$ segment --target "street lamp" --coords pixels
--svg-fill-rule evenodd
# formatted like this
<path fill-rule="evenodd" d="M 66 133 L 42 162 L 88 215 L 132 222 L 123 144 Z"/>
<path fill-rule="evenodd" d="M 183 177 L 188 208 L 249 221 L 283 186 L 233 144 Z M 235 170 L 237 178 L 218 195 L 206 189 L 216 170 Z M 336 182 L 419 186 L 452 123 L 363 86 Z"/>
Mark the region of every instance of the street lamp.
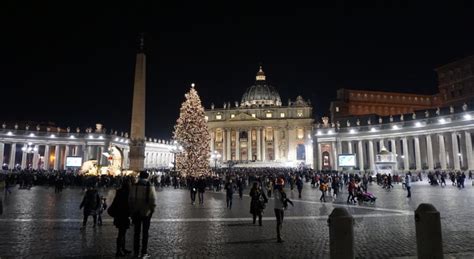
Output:
<path fill-rule="evenodd" d="M 213 159 L 215 163 L 215 172 L 217 172 L 217 161 L 221 158 L 221 154 L 217 151 L 216 150 L 212 152 L 211 155 L 211 159 Z"/>
<path fill-rule="evenodd" d="M 173 171 L 176 172 L 176 156 L 177 154 L 182 152 L 183 151 L 183 147 L 175 140 L 173 141 L 173 145 L 170 151 L 170 152 L 174 154 L 174 160 L 173 167 Z"/>

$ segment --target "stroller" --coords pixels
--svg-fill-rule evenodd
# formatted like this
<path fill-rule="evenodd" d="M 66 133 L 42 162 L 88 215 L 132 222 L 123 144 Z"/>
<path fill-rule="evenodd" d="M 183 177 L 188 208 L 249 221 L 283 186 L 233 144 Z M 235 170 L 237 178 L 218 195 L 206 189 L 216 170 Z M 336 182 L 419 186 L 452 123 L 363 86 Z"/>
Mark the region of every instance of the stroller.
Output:
<path fill-rule="evenodd" d="M 364 191 L 360 188 L 357 191 L 357 199 L 360 203 L 365 202 L 375 203 L 375 202 L 377 198 L 372 193 Z"/>

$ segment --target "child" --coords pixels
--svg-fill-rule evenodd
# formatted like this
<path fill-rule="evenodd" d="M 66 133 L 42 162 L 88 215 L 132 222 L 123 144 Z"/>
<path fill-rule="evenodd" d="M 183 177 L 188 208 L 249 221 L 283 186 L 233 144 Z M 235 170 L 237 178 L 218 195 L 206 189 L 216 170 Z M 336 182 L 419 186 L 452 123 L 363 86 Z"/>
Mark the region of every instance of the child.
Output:
<path fill-rule="evenodd" d="M 102 224 L 102 215 L 103 211 L 107 209 L 106 197 L 105 199 L 105 197 L 101 197 L 101 200 L 98 213 L 98 225 L 101 226 Z"/>

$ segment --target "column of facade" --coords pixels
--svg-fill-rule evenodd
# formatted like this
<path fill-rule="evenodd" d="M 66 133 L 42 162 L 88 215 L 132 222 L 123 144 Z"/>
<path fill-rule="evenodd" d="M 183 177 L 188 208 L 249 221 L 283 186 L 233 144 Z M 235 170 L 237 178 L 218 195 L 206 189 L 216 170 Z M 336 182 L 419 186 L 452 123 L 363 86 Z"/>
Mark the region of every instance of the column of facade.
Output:
<path fill-rule="evenodd" d="M 445 146 L 444 135 L 440 134 L 439 137 L 439 158 L 441 170 L 445 170 L 447 169 L 446 154 Z"/>
<path fill-rule="evenodd" d="M 57 145 L 55 147 L 55 152 L 54 165 L 53 169 L 55 170 L 59 170 L 59 166 L 60 154 L 60 147 L 61 146 Z"/>
<path fill-rule="evenodd" d="M 333 166 L 332 170 L 338 170 L 337 152 L 337 148 L 336 141 L 333 141 L 331 144 L 331 152 L 332 150 L 331 159 L 331 163 Z"/>
<path fill-rule="evenodd" d="M 262 160 L 261 155 L 261 130 L 262 129 L 258 128 L 256 130 L 257 137 L 256 135 L 256 147 L 257 155 L 256 153 L 257 159 L 258 161 Z"/>
<path fill-rule="evenodd" d="M 236 129 L 236 159 L 237 161 L 240 160 L 240 136 L 239 138 L 240 134 L 240 130 L 238 129 Z"/>
<path fill-rule="evenodd" d="M 26 168 L 27 158 L 27 152 L 23 151 L 22 152 L 21 165 L 21 169 L 25 169 Z M 27 147 L 26 143 L 24 146 L 25 147 Z"/>
<path fill-rule="evenodd" d="M 384 139 L 380 139 L 379 142 L 379 153 L 381 151 L 383 147 L 387 148 L 385 146 Z"/>
<path fill-rule="evenodd" d="M 466 154 L 468 170 L 474 170 L 474 161 L 472 144 L 471 135 L 470 131 L 465 131 L 465 136 Z"/>
<path fill-rule="evenodd" d="M 433 151 L 431 137 L 430 135 L 426 135 L 426 139 L 427 155 L 428 170 L 434 170 L 434 166 Z"/>
<path fill-rule="evenodd" d="M 82 151 L 83 155 L 82 155 L 83 157 L 83 162 L 88 161 L 89 159 L 89 146 L 85 145 L 82 150 L 83 152 Z M 125 157 L 125 153 L 123 156 Z M 123 157 L 122 159 L 124 159 Z"/>
<path fill-rule="evenodd" d="M 458 154 L 459 152 L 459 148 L 458 144 L 457 133 L 456 132 L 452 132 L 451 134 L 452 144 L 452 156 L 453 160 L 454 170 L 460 170 L 460 158 Z"/>
<path fill-rule="evenodd" d="M 252 129 L 249 129 L 247 133 L 247 145 L 248 151 L 247 149 L 248 159 L 246 160 L 251 161 L 253 160 L 252 147 Z"/>
<path fill-rule="evenodd" d="M 375 160 L 374 145 L 373 140 L 369 140 L 368 142 L 369 148 L 369 169 L 372 171 L 376 170 L 375 169 Z"/>
<path fill-rule="evenodd" d="M 39 152 L 39 148 L 36 144 L 36 148 L 34 150 L 32 162 L 32 168 L 36 170 L 37 168 L 38 170 L 39 155 L 38 150 Z"/>
<path fill-rule="evenodd" d="M 388 140 L 390 141 L 390 145 L 391 147 L 390 151 L 393 155 L 394 156 L 395 156 L 396 161 L 397 159 L 396 160 L 397 156 L 396 145 L 396 141 L 397 140 L 393 139 Z M 397 162 L 394 166 L 393 170 L 398 170 L 398 164 Z"/>
<path fill-rule="evenodd" d="M 227 160 L 231 160 L 232 159 L 231 154 L 231 129 L 226 129 L 226 150 L 227 150 L 226 152 Z"/>
<path fill-rule="evenodd" d="M 318 163 L 318 170 L 322 170 L 322 152 L 321 143 L 318 143 L 317 146 L 318 150 L 317 151 L 318 161 L 317 159 Z"/>
<path fill-rule="evenodd" d="M 359 140 L 358 143 L 358 149 L 357 153 L 358 163 L 359 170 L 364 170 L 364 161 L 363 148 L 363 144 L 362 140 Z"/>
<path fill-rule="evenodd" d="M 409 170 L 409 161 L 408 144 L 407 139 L 405 136 L 403 139 L 402 137 L 403 152 L 403 156 L 404 170 L 407 171 Z"/>
<path fill-rule="evenodd" d="M 337 140 L 336 143 L 336 152 L 337 154 L 335 158 L 337 159 L 338 155 L 341 154 L 342 154 L 342 142 L 339 140 Z"/>
<path fill-rule="evenodd" d="M 211 139 L 210 146 L 211 152 L 214 152 L 215 148 L 215 132 L 212 128 L 210 134 Z"/>
<path fill-rule="evenodd" d="M 352 147 L 353 149 L 352 144 L 352 142 L 351 141 L 347 141 L 348 149 L 348 153 L 351 154 L 353 153 Z"/>
<path fill-rule="evenodd" d="M 280 156 L 279 151 L 279 130 L 276 128 L 275 127 L 273 131 L 274 137 L 273 135 L 274 145 L 274 159 L 275 161 L 279 160 Z"/>
<path fill-rule="evenodd" d="M 4 145 L 5 145 L 4 143 L 0 143 L 0 165 L 3 166 L 4 160 Z"/>
<path fill-rule="evenodd" d="M 416 136 L 414 137 L 415 153 L 415 160 L 416 170 L 420 171 L 422 170 L 421 159 L 420 144 L 418 136 Z"/>
<path fill-rule="evenodd" d="M 261 145 L 262 153 L 262 161 L 266 161 L 266 137 L 265 128 L 262 128 L 262 147 Z"/>
<path fill-rule="evenodd" d="M 128 149 L 124 149 L 123 151 L 122 164 L 122 169 L 128 169 L 128 153 L 129 155 Z"/>
<path fill-rule="evenodd" d="M 9 165 L 9 169 L 13 169 L 15 168 L 16 152 L 16 143 L 12 143 L 11 146 L 10 156 Z"/>
<path fill-rule="evenodd" d="M 43 158 L 43 169 L 45 170 L 49 170 L 49 159 L 50 147 L 49 145 L 45 145 L 45 148 Z"/>

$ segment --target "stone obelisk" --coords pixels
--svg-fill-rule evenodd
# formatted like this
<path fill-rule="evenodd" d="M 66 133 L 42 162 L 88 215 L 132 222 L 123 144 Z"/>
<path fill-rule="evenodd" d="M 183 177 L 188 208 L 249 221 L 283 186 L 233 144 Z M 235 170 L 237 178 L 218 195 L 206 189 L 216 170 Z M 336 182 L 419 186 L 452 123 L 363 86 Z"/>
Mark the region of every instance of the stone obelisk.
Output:
<path fill-rule="evenodd" d="M 142 34 L 140 41 L 140 46 L 138 54 L 137 52 L 136 62 L 134 84 L 133 101 L 131 125 L 130 148 L 129 156 L 130 160 L 129 169 L 133 171 L 138 172 L 144 169 L 145 149 L 145 112 L 146 90 L 146 57 L 144 51 L 144 39 Z"/>

